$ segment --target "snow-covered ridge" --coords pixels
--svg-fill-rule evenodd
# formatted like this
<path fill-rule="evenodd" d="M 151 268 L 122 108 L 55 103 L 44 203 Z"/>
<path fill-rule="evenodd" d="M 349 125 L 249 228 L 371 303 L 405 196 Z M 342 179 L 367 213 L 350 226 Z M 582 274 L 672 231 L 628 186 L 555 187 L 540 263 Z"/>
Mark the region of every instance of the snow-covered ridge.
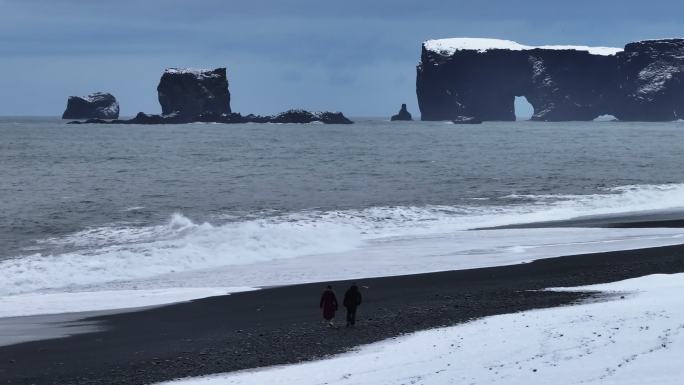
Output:
<path fill-rule="evenodd" d="M 585 51 L 594 55 L 611 56 L 623 51 L 623 48 L 605 47 L 592 47 L 586 46 L 564 45 L 528 46 L 510 40 L 479 38 L 450 38 L 446 39 L 427 40 L 423 44 L 426 50 L 446 55 L 452 55 L 457 51 L 468 50 L 472 50 L 480 52 L 485 52 L 489 50 L 505 50 L 520 51 L 537 49 L 558 50 L 568 50 Z"/>

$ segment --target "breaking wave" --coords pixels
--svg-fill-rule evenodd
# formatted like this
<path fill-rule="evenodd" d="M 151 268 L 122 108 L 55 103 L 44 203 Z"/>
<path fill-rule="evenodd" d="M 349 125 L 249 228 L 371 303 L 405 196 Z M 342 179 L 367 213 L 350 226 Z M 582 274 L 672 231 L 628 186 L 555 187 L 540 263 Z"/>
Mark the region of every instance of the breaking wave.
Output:
<path fill-rule="evenodd" d="M 271 260 L 351 251 L 372 240 L 397 237 L 405 238 L 460 231 L 474 228 L 567 219 L 583 216 L 627 213 L 655 210 L 674 210 L 684 207 L 684 184 L 664 185 L 634 185 L 611 188 L 600 194 L 584 195 L 511 195 L 501 198 L 512 203 L 505 205 L 475 206 L 375 207 L 361 210 L 307 211 L 257 219 L 225 222 L 220 224 L 198 223 L 180 213 L 175 214 L 165 223 L 156 226 L 140 227 L 130 225 L 108 226 L 88 229 L 63 237 L 40 240 L 41 245 L 49 249 L 72 251 L 27 255 L 0 261 L 0 295 L 14 294 L 53 289 L 65 289 L 113 281 L 143 279 L 164 274 L 244 264 L 253 264 Z"/>

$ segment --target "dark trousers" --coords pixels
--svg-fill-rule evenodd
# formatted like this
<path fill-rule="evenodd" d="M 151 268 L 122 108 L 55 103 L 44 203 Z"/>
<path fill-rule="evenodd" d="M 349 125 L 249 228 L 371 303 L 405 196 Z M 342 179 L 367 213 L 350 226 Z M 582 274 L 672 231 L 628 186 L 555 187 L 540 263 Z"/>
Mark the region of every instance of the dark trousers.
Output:
<path fill-rule="evenodd" d="M 347 313 L 346 317 L 347 325 L 355 325 L 356 317 L 356 307 L 352 308 L 347 308 Z"/>

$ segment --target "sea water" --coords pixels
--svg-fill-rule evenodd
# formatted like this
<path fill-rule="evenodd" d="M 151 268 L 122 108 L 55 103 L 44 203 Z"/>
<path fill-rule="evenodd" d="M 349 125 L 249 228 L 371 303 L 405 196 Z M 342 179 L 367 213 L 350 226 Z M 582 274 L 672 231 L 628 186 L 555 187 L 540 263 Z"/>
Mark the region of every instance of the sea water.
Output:
<path fill-rule="evenodd" d="M 564 254 L 681 243 L 678 229 L 570 229 L 467 231 L 476 228 L 605 214 L 626 214 L 649 210 L 672 211 L 684 207 L 684 123 L 632 123 L 600 122 L 574 123 L 495 122 L 478 125 L 456 125 L 445 122 L 391 122 L 381 119 L 356 118 L 356 125 L 204 124 L 150 126 L 128 125 L 69 125 L 52 118 L 1 118 L 0 123 L 0 296 L 71 292 L 190 287 L 241 287 L 498 265 Z"/>

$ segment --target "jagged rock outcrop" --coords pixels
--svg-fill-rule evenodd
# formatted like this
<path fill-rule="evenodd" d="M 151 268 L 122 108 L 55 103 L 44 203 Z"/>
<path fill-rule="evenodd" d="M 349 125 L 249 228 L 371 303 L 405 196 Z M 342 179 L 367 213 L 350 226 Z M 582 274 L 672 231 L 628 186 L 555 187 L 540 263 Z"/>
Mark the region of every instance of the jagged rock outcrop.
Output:
<path fill-rule="evenodd" d="M 119 105 L 115 97 L 108 93 L 97 92 L 84 97 L 73 96 L 69 97 L 66 109 L 61 117 L 64 119 L 118 119 L 120 110 Z"/>
<path fill-rule="evenodd" d="M 565 46 L 528 47 L 511 41 L 487 39 L 445 39 L 428 41 L 423 44 L 421 60 L 417 73 L 417 96 L 423 120 L 454 120 L 461 116 L 485 121 L 492 120 L 515 121 L 514 100 L 516 96 L 525 96 L 534 109 L 532 120 L 547 121 L 590 121 L 602 115 L 613 115 L 621 120 L 644 121 L 674 120 L 684 115 L 684 91 L 681 84 L 684 79 L 684 39 L 646 41 L 628 44 L 624 50 L 614 48 Z"/>
<path fill-rule="evenodd" d="M 353 122 L 347 118 L 340 112 L 318 112 L 314 113 L 299 109 L 292 109 L 268 118 L 267 122 L 274 123 L 306 123 L 319 122 L 327 124 L 351 124 Z"/>
<path fill-rule="evenodd" d="M 411 114 L 408 112 L 406 104 L 402 104 L 399 112 L 391 117 L 391 121 L 411 121 L 413 120 Z"/>
<path fill-rule="evenodd" d="M 684 118 L 684 39 L 663 39 L 638 42 L 627 44 L 624 51 L 618 55 L 617 79 L 620 92 L 620 99 L 613 114 L 620 120 L 670 121 Z"/>

